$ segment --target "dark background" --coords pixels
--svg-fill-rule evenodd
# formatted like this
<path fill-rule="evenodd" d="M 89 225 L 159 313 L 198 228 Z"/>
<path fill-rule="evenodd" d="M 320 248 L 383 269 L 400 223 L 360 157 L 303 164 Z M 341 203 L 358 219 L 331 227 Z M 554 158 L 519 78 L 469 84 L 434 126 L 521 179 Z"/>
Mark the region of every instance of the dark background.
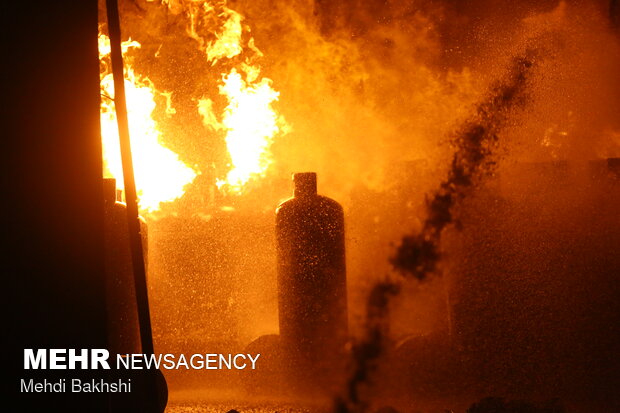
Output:
<path fill-rule="evenodd" d="M 9 169 L 2 174 L 3 190 L 4 286 L 5 320 L 9 321 L 9 330 L 3 329 L 11 345 L 3 351 L 3 369 L 11 367 L 3 392 L 17 397 L 17 411 L 105 411 L 107 403 L 103 394 L 19 394 L 20 378 L 49 379 L 86 377 L 81 371 L 23 371 L 23 348 L 105 348 L 105 320 L 103 300 L 103 205 L 101 179 L 101 147 L 99 131 L 99 76 L 97 42 L 97 1 L 54 1 L 2 2 L 2 121 L 3 166 Z"/>

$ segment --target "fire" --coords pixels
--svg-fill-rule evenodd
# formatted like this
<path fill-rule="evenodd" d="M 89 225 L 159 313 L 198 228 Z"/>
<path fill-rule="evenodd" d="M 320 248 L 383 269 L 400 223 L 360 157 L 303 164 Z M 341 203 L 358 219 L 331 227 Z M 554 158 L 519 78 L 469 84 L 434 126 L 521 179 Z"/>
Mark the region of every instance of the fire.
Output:
<path fill-rule="evenodd" d="M 263 55 L 255 45 L 252 37 L 245 44 L 250 55 L 231 69 L 223 72 L 219 86 L 219 93 L 226 98 L 228 105 L 219 116 L 215 111 L 213 101 L 206 96 L 198 100 L 198 110 L 205 125 L 213 131 L 226 133 L 225 139 L 230 157 L 230 169 L 225 179 L 217 180 L 217 186 L 234 193 L 241 193 L 248 182 L 254 178 L 264 176 L 273 161 L 270 151 L 271 145 L 278 134 L 285 134 L 290 130 L 283 117 L 276 112 L 272 104 L 278 100 L 279 92 L 273 89 L 271 80 L 260 76 L 261 67 L 254 61 Z M 243 32 L 249 32 L 249 28 L 242 24 L 243 16 L 227 7 L 225 2 L 212 5 L 207 2 L 188 2 L 186 11 L 190 21 L 188 34 L 197 41 L 200 48 L 205 54 L 208 61 L 214 66 L 223 59 L 231 59 L 244 53 Z M 213 39 L 208 41 L 200 33 L 204 28 Z M 207 30 L 215 25 L 221 28 L 217 31 Z M 167 2 L 173 13 L 172 2 Z"/>
<path fill-rule="evenodd" d="M 272 89 L 270 80 L 266 78 L 252 82 L 250 76 L 246 76 L 246 81 L 234 67 L 229 74 L 223 76 L 219 90 L 221 94 L 227 97 L 229 103 L 223 114 L 222 121 L 219 122 L 213 112 L 213 103 L 205 97 L 199 101 L 199 111 L 205 124 L 216 130 L 223 130 L 227 132 L 225 139 L 230 156 L 232 169 L 228 173 L 226 179 L 217 181 L 218 188 L 227 185 L 232 192 L 240 192 L 245 184 L 253 177 L 264 175 L 272 160 L 269 150 L 275 136 L 280 132 L 284 122 L 281 116 L 278 116 L 271 106 L 272 102 L 277 101 L 279 93 Z"/>
<path fill-rule="evenodd" d="M 160 143 L 162 135 L 152 115 L 156 107 L 155 96 L 159 93 L 147 78 L 139 78 L 125 59 L 125 84 L 132 152 L 136 185 L 141 210 L 151 212 L 158 210 L 161 203 L 175 200 L 184 194 L 186 185 L 192 182 L 198 173 L 183 163 L 175 153 Z M 104 176 L 116 178 L 118 187 L 123 189 L 123 176 L 116 116 L 113 102 L 114 90 L 113 77 L 108 65 L 102 64 L 103 69 L 101 75 L 102 100 L 100 113 L 104 164 Z M 101 62 L 110 54 L 109 37 L 99 33 L 99 53 Z M 122 43 L 123 54 L 131 48 L 140 48 L 140 43 L 133 41 Z M 167 111 L 170 115 L 174 110 L 169 106 Z"/>

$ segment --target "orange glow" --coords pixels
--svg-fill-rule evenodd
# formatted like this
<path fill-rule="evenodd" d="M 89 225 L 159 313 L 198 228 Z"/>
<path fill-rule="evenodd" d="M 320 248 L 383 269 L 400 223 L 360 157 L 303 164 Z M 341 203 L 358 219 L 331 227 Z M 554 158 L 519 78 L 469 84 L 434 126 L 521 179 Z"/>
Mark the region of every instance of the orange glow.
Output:
<path fill-rule="evenodd" d="M 221 33 L 216 34 L 217 40 L 208 44 L 206 51 L 208 60 L 214 62 L 222 57 L 231 58 L 238 55 L 242 52 L 241 42 L 242 28 L 241 22 L 242 20 L 242 16 L 233 10 L 227 9 L 223 12 L 223 16 L 227 18 Z"/>
<path fill-rule="evenodd" d="M 226 7 L 225 3 L 220 5 L 213 5 L 208 2 L 199 0 L 186 3 L 188 17 L 190 18 L 190 24 L 187 31 L 190 36 L 198 42 L 199 48 L 205 52 L 207 58 L 214 66 L 220 58 L 225 58 L 230 59 L 242 53 L 243 49 L 241 42 L 243 30 L 242 22 L 243 18 L 239 13 Z M 200 33 L 205 29 L 211 34 L 212 30 L 209 30 L 216 25 L 220 25 L 220 30 L 214 33 L 215 39 L 207 42 Z M 171 2 L 166 2 L 171 11 L 176 12 L 175 7 L 181 6 Z"/>
<path fill-rule="evenodd" d="M 287 128 L 283 118 L 274 111 L 271 104 L 278 99 L 279 93 L 271 88 L 271 80 L 264 78 L 253 83 L 243 79 L 240 73 L 233 68 L 229 74 L 223 76 L 223 82 L 219 87 L 220 93 L 227 97 L 229 103 L 224 112 L 220 123 L 213 112 L 212 101 L 203 98 L 199 102 L 199 111 L 203 118 L 203 122 L 215 130 L 223 130 L 227 131 L 226 142 L 231 160 L 231 169 L 228 173 L 226 179 L 217 182 L 218 188 L 225 186 L 233 192 L 241 192 L 244 185 L 253 177 L 263 176 L 273 159 L 269 150 L 275 135 Z"/>
<path fill-rule="evenodd" d="M 203 124 L 213 131 L 226 133 L 225 139 L 230 158 L 230 169 L 225 179 L 217 180 L 217 187 L 232 193 L 241 193 L 248 182 L 254 178 L 265 176 L 267 169 L 273 161 L 270 148 L 276 135 L 288 133 L 289 128 L 283 117 L 276 112 L 272 104 L 278 100 L 279 92 L 273 89 L 271 79 L 260 77 L 261 68 L 255 60 L 263 55 L 250 37 L 245 44 L 243 38 L 244 31 L 249 32 L 249 28 L 242 24 L 243 16 L 227 7 L 225 2 L 214 5 L 207 3 L 190 2 L 186 4 L 190 25 L 186 32 L 198 42 L 199 47 L 205 54 L 208 61 L 214 66 L 223 59 L 229 59 L 244 54 L 250 55 L 231 69 L 222 73 L 219 91 L 222 96 L 226 97 L 228 104 L 222 113 L 216 113 L 211 99 L 207 97 L 198 100 L 198 110 L 203 120 Z M 168 5 L 174 13 L 172 1 Z M 206 35 L 216 39 L 206 40 Z"/>
<path fill-rule="evenodd" d="M 169 96 L 157 91 L 147 78 L 139 78 L 125 59 L 125 85 L 134 170 L 140 209 L 145 212 L 153 212 L 159 209 L 161 203 L 175 200 L 184 194 L 186 185 L 192 182 L 198 173 L 178 159 L 178 155 L 161 144 L 162 134 L 152 116 L 156 106 L 155 99 L 156 94 L 164 95 L 169 100 Z M 102 94 L 100 115 L 104 163 L 104 177 L 116 177 L 118 188 L 123 188 L 123 176 L 116 116 L 113 102 L 114 88 L 113 77 L 109 66 L 101 65 L 105 68 L 100 75 Z M 99 34 L 100 61 L 104 59 L 110 54 L 110 45 L 108 36 Z M 122 44 L 123 53 L 132 48 L 140 48 L 140 43 L 131 40 Z M 174 113 L 174 109 L 168 106 L 168 113 Z"/>

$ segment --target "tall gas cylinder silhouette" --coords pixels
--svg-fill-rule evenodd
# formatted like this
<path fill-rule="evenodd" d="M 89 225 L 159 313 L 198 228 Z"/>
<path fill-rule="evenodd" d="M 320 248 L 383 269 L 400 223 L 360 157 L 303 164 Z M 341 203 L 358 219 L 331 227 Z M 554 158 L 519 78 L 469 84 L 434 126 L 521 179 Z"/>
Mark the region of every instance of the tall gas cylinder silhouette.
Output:
<path fill-rule="evenodd" d="M 291 367 L 289 372 L 299 381 L 316 383 L 334 375 L 334 368 L 340 365 L 347 338 L 347 316 L 344 217 L 343 209 L 336 201 L 317 194 L 317 181 L 315 173 L 295 173 L 293 177 L 294 183 L 294 197 L 280 204 L 276 211 L 276 228 L 278 267 L 278 293 L 280 340 L 284 356 Z"/>
<path fill-rule="evenodd" d="M 135 289 L 127 220 L 126 204 L 117 201 L 116 179 L 104 179 L 105 231 L 105 259 L 108 348 L 112 354 L 141 353 L 140 334 Z M 141 220 L 141 233 L 145 259 L 146 261 L 146 251 L 147 233 L 146 222 Z"/>

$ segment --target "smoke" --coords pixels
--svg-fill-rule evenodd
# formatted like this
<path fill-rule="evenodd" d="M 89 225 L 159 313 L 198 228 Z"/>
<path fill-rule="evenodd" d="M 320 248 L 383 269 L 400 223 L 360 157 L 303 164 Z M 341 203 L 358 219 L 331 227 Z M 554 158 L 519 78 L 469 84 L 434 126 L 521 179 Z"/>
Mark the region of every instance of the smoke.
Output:
<path fill-rule="evenodd" d="M 522 56 L 515 58 L 506 78 L 493 87 L 487 99 L 476 107 L 473 117 L 467 121 L 452 141 L 455 150 L 447 177 L 427 202 L 427 215 L 420 233 L 405 236 L 394 257 L 390 260 L 396 270 L 422 281 L 435 271 L 441 256 L 440 249 L 441 235 L 444 228 L 455 221 L 454 209 L 481 176 L 492 172 L 495 164 L 493 156 L 501 131 L 510 117 L 514 108 L 523 104 L 527 87 L 527 79 L 534 61 L 534 51 L 528 51 Z"/>
<path fill-rule="evenodd" d="M 291 6 L 284 2 L 273 2 L 269 10 L 254 2 L 239 5 L 254 23 L 254 33 L 269 62 L 267 68 L 281 94 L 280 108 L 292 127 L 291 133 L 276 142 L 273 148 L 277 162 L 273 174 L 286 177 L 294 170 L 312 170 L 318 173 L 320 190 L 348 206 L 351 189 L 362 186 L 379 192 L 396 183 L 392 181 L 394 169 L 412 160 L 445 156 L 447 151 L 439 144 L 449 127 L 466 115 L 467 109 L 478 97 L 483 85 L 473 77 L 468 69 L 441 69 L 441 44 L 436 20 L 443 17 L 441 8 L 428 8 L 428 13 L 411 3 L 405 5 L 352 2 L 299 2 Z"/>
<path fill-rule="evenodd" d="M 221 112 L 227 104 L 217 89 L 223 73 L 246 59 L 260 62 L 263 76 L 273 80 L 273 88 L 280 93 L 279 102 L 274 105 L 291 127 L 290 132 L 277 138 L 270 149 L 274 160 L 265 178 L 248 189 L 257 195 L 254 204 L 262 208 L 273 205 L 273 185 L 277 185 L 276 196 L 285 197 L 289 188 L 283 185 L 293 171 L 310 170 L 318 172 L 322 191 L 348 206 L 351 191 L 358 186 L 381 192 L 402 184 L 394 181 L 394 171 L 412 160 L 427 159 L 439 176 L 447 171 L 452 151 L 443 139 L 455 126 L 463 123 L 506 61 L 523 38 L 553 30 L 553 43 L 532 99 L 532 114 L 518 127 L 508 131 L 513 157 L 539 160 L 617 156 L 620 152 L 618 111 L 620 107 L 620 81 L 616 75 L 620 55 L 617 38 L 597 2 L 575 5 L 553 1 L 506 4 L 490 1 L 469 2 L 465 8 L 460 3 L 420 1 L 395 2 L 347 0 L 336 2 L 301 0 L 293 1 L 232 1 L 227 6 L 242 16 L 244 50 L 235 58 L 209 62 L 200 46 L 215 41 L 222 22 L 212 21 L 211 32 L 204 26 L 198 42 L 184 8 L 196 8 L 196 2 L 122 1 L 124 34 L 143 43 L 135 53 L 136 70 L 150 78 L 159 90 L 170 92 L 177 115 L 157 119 L 164 131 L 165 144 L 201 171 L 201 176 L 175 210 L 191 214 L 193 209 L 209 207 L 212 200 L 203 196 L 228 171 L 230 162 L 223 135 L 204 126 L 198 112 L 198 100 L 211 98 L 215 112 Z M 437 186 L 437 180 L 423 183 L 427 191 Z M 251 36 L 257 49 L 248 47 Z"/>
<path fill-rule="evenodd" d="M 348 285 L 352 332 L 359 337 L 353 349 L 352 372 L 341 406 L 351 410 L 362 409 L 373 372 L 391 339 L 390 322 L 401 315 L 389 308 L 405 298 L 413 305 L 425 301 L 421 294 L 411 298 L 404 281 L 381 281 L 381 274 L 400 273 L 406 280 L 431 282 L 441 266 L 446 229 L 458 227 L 460 206 L 482 181 L 506 164 L 523 160 L 546 160 L 620 156 L 620 49 L 617 38 L 595 1 L 577 4 L 552 1 L 523 2 L 471 1 L 397 1 L 229 0 L 228 7 L 243 15 L 244 36 L 252 36 L 262 56 L 251 50 L 242 51 L 235 64 L 247 57 L 260 60 L 263 74 L 280 94 L 275 107 L 292 128 L 289 133 L 276 139 L 271 148 L 274 161 L 264 179 L 255 182 L 244 196 L 221 201 L 212 183 L 227 172 L 228 155 L 223 137 L 205 128 L 198 112 L 197 101 L 207 96 L 219 112 L 226 106 L 218 91 L 225 59 L 212 66 L 188 31 L 183 1 L 174 1 L 174 13 L 157 1 L 122 1 L 123 34 L 141 42 L 142 48 L 135 52 L 136 71 L 149 77 L 159 90 L 170 92 L 176 115 L 159 117 L 166 145 L 202 172 L 185 196 L 166 211 L 185 217 L 210 216 L 224 202 L 255 215 L 212 225 L 205 220 L 199 225 L 189 219 L 184 227 L 187 250 L 170 241 L 159 262 L 183 263 L 166 271 L 169 293 L 155 314 L 173 314 L 170 330 L 160 329 L 168 337 L 190 333 L 197 349 L 204 348 L 207 333 L 210 340 L 233 341 L 231 332 L 210 320 L 235 311 L 243 311 L 236 328 L 243 344 L 256 335 L 277 331 L 274 254 L 271 238 L 273 207 L 290 193 L 290 173 L 307 169 L 319 173 L 319 192 L 342 202 L 347 218 Z M 414 323 L 408 313 L 400 337 L 412 331 L 432 332 L 436 308 L 423 308 Z M 214 295 L 226 302 L 228 293 L 245 306 L 213 306 Z M 223 278 L 229 283 L 214 292 L 211 283 Z M 192 309 L 197 300 L 201 302 L 201 318 Z M 193 239 L 199 226 L 208 237 Z M 425 171 L 412 168 L 424 159 Z M 518 110 L 527 102 L 527 113 Z"/>
<path fill-rule="evenodd" d="M 576 5 L 560 1 L 555 8 L 548 12 L 530 16 L 522 20 L 522 31 L 532 36 L 538 36 L 545 41 L 545 59 L 533 84 L 531 104 L 528 115 L 518 127 L 512 128 L 506 136 L 510 143 L 508 150 L 516 161 L 553 161 L 558 160 L 581 161 L 620 156 L 620 143 L 615 135 L 620 129 L 620 118 L 616 115 L 620 109 L 620 78 L 615 75 L 620 66 L 620 38 L 611 28 L 610 19 L 597 11 L 595 2 Z"/>
<path fill-rule="evenodd" d="M 446 178 L 439 183 L 437 189 L 431 191 L 425 203 L 425 216 L 419 231 L 403 237 L 395 253 L 389 260 L 395 270 L 406 278 L 424 281 L 437 272 L 442 255 L 441 236 L 448 225 L 455 224 L 459 228 L 458 212 L 460 204 L 484 178 L 493 176 L 499 159 L 510 150 L 512 159 L 522 157 L 524 148 L 529 150 L 528 160 L 540 155 L 546 149 L 546 156 L 553 158 L 593 159 L 615 145 L 609 141 L 608 130 L 617 130 L 616 118 L 607 111 L 610 106 L 618 108 L 616 84 L 609 73 L 600 75 L 614 91 L 609 94 L 583 78 L 585 71 L 606 72 L 606 65 L 617 67 L 616 47 L 612 51 L 613 57 L 603 63 L 603 68 L 591 66 L 603 54 L 596 51 L 594 38 L 586 39 L 593 47 L 584 52 L 575 47 L 575 38 L 582 38 L 587 31 L 583 27 L 592 25 L 594 18 L 577 14 L 577 21 L 569 21 L 566 3 L 560 3 L 556 9 L 524 20 L 526 51 L 513 58 L 506 74 L 490 88 L 488 93 L 449 141 L 454 152 L 450 160 Z M 378 283 L 371 291 L 367 309 L 367 332 L 355 346 L 360 352 L 354 352 L 354 369 L 347 386 L 347 399 L 338 403 L 339 409 L 346 411 L 365 411 L 369 401 L 360 399 L 360 386 L 369 386 L 371 376 L 389 341 L 385 335 L 387 321 L 377 322 L 375 315 L 380 313 L 387 318 L 390 304 L 402 289 L 399 281 Z M 561 119 L 567 114 L 574 117 L 563 126 L 563 133 L 557 133 L 553 126 L 553 119 Z M 558 100 L 557 92 L 569 87 L 578 96 L 569 98 L 570 102 Z M 599 109 L 596 120 L 581 115 L 590 111 L 588 103 Z M 599 99 L 587 98 L 580 89 L 583 84 Z M 618 45 L 602 31 L 592 36 L 607 39 L 604 43 Z M 584 54 L 588 55 L 573 64 L 571 59 Z M 518 111 L 527 105 L 529 117 Z M 564 142 L 549 143 L 556 138 L 564 138 Z M 614 149 L 602 156 L 612 156 L 616 153 Z M 386 306 L 380 309 L 376 308 L 377 303 Z M 548 128 L 535 132 L 532 128 Z"/>
<path fill-rule="evenodd" d="M 515 109 L 524 105 L 526 101 L 528 81 L 538 53 L 529 50 L 514 59 L 506 75 L 490 90 L 486 99 L 477 106 L 473 116 L 465 122 L 452 140 L 455 149 L 448 175 L 427 202 L 427 215 L 420 233 L 405 236 L 391 262 L 396 269 L 404 275 L 423 281 L 436 271 L 441 255 L 440 251 L 442 230 L 455 221 L 455 210 L 468 193 L 483 176 L 492 172 L 495 164 L 494 157 L 499 137 L 508 120 L 515 115 Z M 360 412 L 367 410 L 367 401 L 360 397 L 360 386 L 367 385 L 377 365 L 377 361 L 384 353 L 389 342 L 385 334 L 390 302 L 400 292 L 400 282 L 386 281 L 377 284 L 371 291 L 367 305 L 366 332 L 362 339 L 353 346 L 353 372 L 347 384 L 346 398 L 337 402 L 337 411 Z"/>
<path fill-rule="evenodd" d="M 341 413 L 355 411 L 365 411 L 369 405 L 364 395 L 364 385 L 369 385 L 373 374 L 378 366 L 378 361 L 383 354 L 384 348 L 389 340 L 388 330 L 389 300 L 400 292 L 399 284 L 387 281 L 376 284 L 369 296 L 367 304 L 367 314 L 365 326 L 365 335 L 361 340 L 353 344 L 351 352 L 353 365 L 351 376 L 347 382 L 344 397 L 335 399 L 335 411 Z"/>

